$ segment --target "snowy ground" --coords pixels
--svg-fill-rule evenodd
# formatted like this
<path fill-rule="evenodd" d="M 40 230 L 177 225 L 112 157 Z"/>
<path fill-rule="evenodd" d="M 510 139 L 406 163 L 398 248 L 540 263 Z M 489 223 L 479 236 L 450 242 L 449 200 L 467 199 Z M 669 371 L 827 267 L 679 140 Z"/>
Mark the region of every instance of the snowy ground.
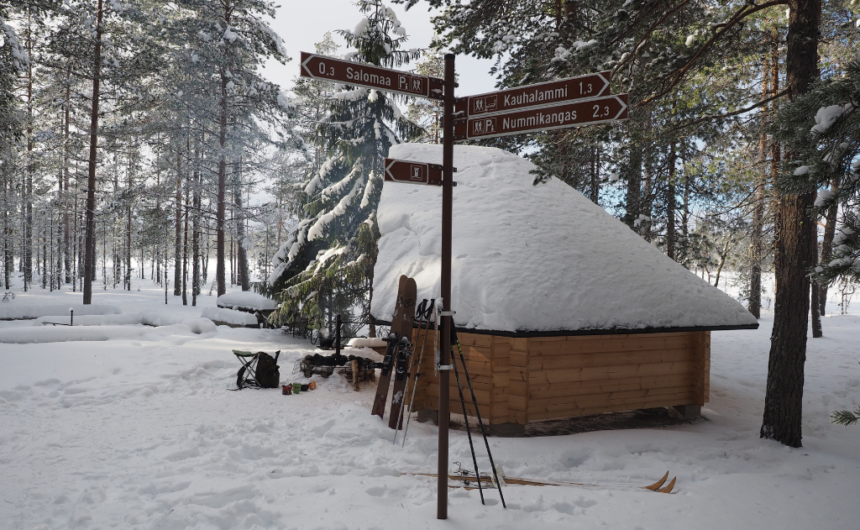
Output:
<path fill-rule="evenodd" d="M 436 521 L 435 483 L 403 473 L 435 471 L 436 427 L 412 423 L 406 448 L 391 445 L 392 430 L 369 413 L 373 388 L 356 393 L 337 375 L 312 392 L 286 397 L 277 390 L 230 392 L 238 365 L 230 349 L 281 350 L 282 382 L 304 380 L 290 373 L 294 362 L 311 349 L 310 345 L 272 331 L 224 328 L 196 333 L 175 324 L 112 340 L 0 345 L 0 529 L 122 528 L 199 529 L 266 528 L 302 529 L 511 528 L 714 529 L 856 529 L 860 518 L 860 429 L 830 425 L 829 411 L 860 406 L 860 318 L 856 315 L 826 317 L 824 339 L 810 340 L 804 400 L 804 449 L 794 450 L 758 438 L 772 316 L 763 317 L 760 330 L 713 333 L 711 400 L 700 423 L 653 430 L 610 431 L 544 438 L 491 439 L 494 455 L 510 476 L 602 484 L 602 488 L 510 486 L 505 491 L 508 509 L 502 509 L 495 491 L 487 492 L 488 506 L 481 506 L 477 491 L 450 490 L 449 521 Z M 173 296 L 165 307 L 162 290 L 143 280 L 137 292 L 97 292 L 94 302 L 120 306 L 124 315 L 152 309 L 177 319 L 196 318 L 216 298 L 202 296 L 200 308 L 182 307 Z M 678 477 L 677 495 L 661 495 L 632 488 L 656 480 L 667 470 Z M 80 294 L 37 291 L 10 303 L 79 303 Z M 465 432 L 451 431 L 451 460 L 469 461 Z M 0 322 L 0 331 L 34 326 L 35 322 Z"/>

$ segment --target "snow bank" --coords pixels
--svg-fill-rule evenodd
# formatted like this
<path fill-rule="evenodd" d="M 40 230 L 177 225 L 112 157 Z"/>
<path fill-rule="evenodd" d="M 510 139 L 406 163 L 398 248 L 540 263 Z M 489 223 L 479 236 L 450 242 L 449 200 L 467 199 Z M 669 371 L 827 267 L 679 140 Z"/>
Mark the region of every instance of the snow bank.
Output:
<path fill-rule="evenodd" d="M 351 338 L 346 346 L 350 347 L 361 348 L 366 348 L 387 347 L 387 343 L 383 339 L 379 338 Z"/>
<path fill-rule="evenodd" d="M 238 292 L 228 293 L 217 298 L 217 306 L 232 309 L 244 308 L 244 309 L 267 310 L 277 309 L 276 302 L 257 293 L 249 291 L 240 291 Z"/>
<path fill-rule="evenodd" d="M 155 327 L 183 324 L 190 328 L 195 333 L 201 333 L 215 330 L 214 324 L 209 319 L 203 318 L 191 318 L 168 315 L 152 310 L 131 314 L 79 316 L 75 310 L 74 327 L 83 326 L 122 326 L 141 325 Z M 34 325 L 38 326 L 42 325 L 59 324 L 68 325 L 70 320 L 68 316 L 47 316 L 36 319 Z"/>
<path fill-rule="evenodd" d="M 532 163 L 496 148 L 457 146 L 454 153 L 455 181 L 453 213 L 452 294 L 457 327 L 502 331 L 565 331 L 755 325 L 757 320 L 737 302 L 675 262 L 583 195 L 556 179 L 533 187 Z M 441 188 L 385 184 L 377 216 L 382 236 L 374 276 L 373 317 L 388 321 L 393 313 L 399 276 L 403 274 L 416 278 L 419 298 L 440 298 Z M 442 146 L 403 144 L 392 147 L 389 157 L 441 164 Z"/>
<path fill-rule="evenodd" d="M 75 317 L 87 315 L 110 315 L 121 314 L 122 312 L 119 307 L 107 305 L 58 304 L 18 304 L 14 302 L 8 303 L 0 304 L 0 320 L 8 320 L 33 319 L 45 316 L 69 316 L 71 308 L 74 310 Z"/>
<path fill-rule="evenodd" d="M 250 325 L 254 326 L 258 326 L 258 320 L 253 314 L 229 309 L 219 308 L 212 308 L 210 307 L 203 310 L 202 316 L 213 321 L 230 325 L 246 326 Z"/>
<path fill-rule="evenodd" d="M 171 335 L 184 335 L 199 334 L 216 331 L 215 325 L 209 319 L 185 319 L 182 324 L 177 324 L 159 327 L 154 329 L 149 326 L 111 325 L 71 326 L 17 327 L 0 329 L 0 343 L 15 343 L 19 344 L 34 343 L 50 343 L 78 341 L 149 340 L 159 340 Z"/>

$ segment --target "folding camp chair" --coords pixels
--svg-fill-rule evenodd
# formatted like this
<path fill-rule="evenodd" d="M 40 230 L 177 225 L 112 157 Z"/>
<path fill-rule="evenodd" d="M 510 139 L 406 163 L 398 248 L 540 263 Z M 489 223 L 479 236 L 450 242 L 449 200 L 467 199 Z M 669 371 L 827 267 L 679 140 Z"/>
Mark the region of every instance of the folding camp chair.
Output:
<path fill-rule="evenodd" d="M 244 387 L 261 388 L 272 388 L 277 387 L 277 379 L 273 387 L 270 383 L 266 385 L 266 379 L 271 378 L 271 374 L 258 374 L 258 366 L 262 352 L 253 353 L 249 351 L 232 350 L 242 366 L 238 371 L 236 384 L 239 390 Z M 278 369 L 277 362 L 280 352 L 276 351 L 274 358 L 274 373 L 278 374 Z M 279 375 L 274 375 L 276 379 Z M 267 353 L 267 357 L 271 358 Z M 270 366 L 269 370 L 273 369 Z"/>

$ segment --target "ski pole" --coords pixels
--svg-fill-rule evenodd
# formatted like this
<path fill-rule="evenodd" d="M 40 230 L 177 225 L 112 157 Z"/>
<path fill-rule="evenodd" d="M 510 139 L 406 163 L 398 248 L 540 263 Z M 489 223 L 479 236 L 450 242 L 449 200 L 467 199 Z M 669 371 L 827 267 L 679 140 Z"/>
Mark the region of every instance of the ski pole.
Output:
<path fill-rule="evenodd" d="M 406 372 L 407 383 L 404 388 L 396 424 L 395 424 L 393 444 L 396 444 L 397 434 L 401 427 L 403 412 L 406 400 L 405 397 L 408 387 L 408 379 L 411 373 L 414 359 L 414 355 L 410 359 L 409 365 Z M 425 299 L 418 305 L 417 312 L 419 316 L 418 328 L 420 331 L 422 322 L 424 318 L 424 307 L 426 306 L 427 300 Z M 405 431 L 404 433 L 404 444 L 405 442 Z"/>
<path fill-rule="evenodd" d="M 452 340 L 452 344 L 456 344 L 463 367 L 465 376 L 470 390 L 481 432 L 484 440 L 494 477 L 499 490 L 501 501 L 504 508 L 507 508 L 502 491 L 501 482 L 498 477 L 497 471 L 493 459 L 478 406 L 476 397 L 473 389 L 468 371 L 456 331 L 453 325 L 451 328 Z M 456 375 L 456 366 L 455 373 Z"/>
<path fill-rule="evenodd" d="M 423 312 L 425 323 L 425 332 L 417 364 L 416 374 L 413 379 L 413 387 L 408 409 L 411 411 L 414 403 L 414 399 L 420 374 L 421 366 L 429 329 L 429 315 L 433 314 L 435 302 L 435 299 L 431 299 L 430 302 L 429 309 Z M 409 424 L 411 419 L 411 415 L 409 415 L 404 430 L 404 435 L 402 441 L 402 447 L 405 447 L 405 442 L 408 431 Z M 427 299 L 425 299 L 422 303 L 426 308 Z M 419 321 L 419 330 L 421 329 Z M 421 311 L 420 306 L 419 307 L 419 311 Z"/>
<path fill-rule="evenodd" d="M 465 401 L 454 356 L 452 354 L 451 361 L 457 383 L 458 390 L 463 412 L 473 463 L 475 467 L 475 474 L 477 478 L 478 487 L 481 499 L 482 505 L 485 504 L 483 493 L 483 489 L 481 485 L 480 476 L 471 434 L 467 413 Z M 475 404 L 476 413 L 477 411 L 477 404 Z"/>

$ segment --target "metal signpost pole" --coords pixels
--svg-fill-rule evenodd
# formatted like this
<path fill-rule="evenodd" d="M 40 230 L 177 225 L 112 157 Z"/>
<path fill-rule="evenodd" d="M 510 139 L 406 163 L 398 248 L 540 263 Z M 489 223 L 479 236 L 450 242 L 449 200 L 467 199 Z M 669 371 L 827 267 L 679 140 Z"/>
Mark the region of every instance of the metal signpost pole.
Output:
<path fill-rule="evenodd" d="M 441 268 L 441 292 L 444 312 L 441 319 L 441 338 L 440 365 L 444 368 L 439 370 L 438 445 L 438 484 L 437 519 L 447 519 L 449 421 L 449 371 L 445 369 L 451 362 L 451 350 L 450 333 L 452 324 L 451 277 L 453 180 L 454 125 L 453 120 L 455 97 L 455 55 L 445 54 L 443 141 L 442 229 Z"/>

